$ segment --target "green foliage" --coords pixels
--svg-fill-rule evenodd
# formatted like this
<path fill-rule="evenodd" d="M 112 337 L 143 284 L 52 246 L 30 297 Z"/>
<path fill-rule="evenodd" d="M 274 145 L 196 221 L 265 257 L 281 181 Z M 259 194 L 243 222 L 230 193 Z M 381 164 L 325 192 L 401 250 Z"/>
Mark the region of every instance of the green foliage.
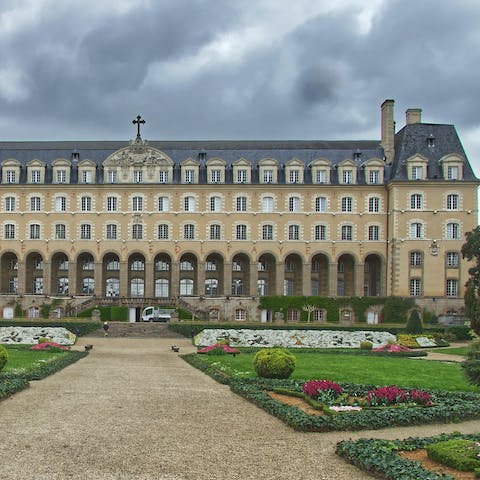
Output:
<path fill-rule="evenodd" d="M 267 349 L 262 349 L 255 354 L 253 362 L 254 368 L 259 377 L 270 378 L 284 379 L 289 377 L 293 372 L 295 368 L 296 360 L 295 356 L 286 350 L 274 348 Z"/>
<path fill-rule="evenodd" d="M 480 298 L 479 294 L 480 280 L 480 226 L 478 226 L 473 230 L 466 233 L 466 241 L 463 245 L 461 250 L 463 258 L 465 258 L 469 261 L 475 263 L 469 268 L 468 272 L 470 277 L 466 285 L 467 287 L 465 295 L 465 312 L 470 321 L 471 327 L 479 336 L 480 334 Z"/>
<path fill-rule="evenodd" d="M 46 337 L 39 337 L 38 340 L 38 344 L 50 342 L 52 340 Z"/>
<path fill-rule="evenodd" d="M 8 361 L 8 353 L 6 349 L 3 345 L 0 345 L 0 372 L 5 367 Z"/>
<path fill-rule="evenodd" d="M 422 321 L 421 321 L 419 313 L 416 309 L 411 314 L 409 318 L 405 329 L 407 333 L 414 334 L 421 334 L 423 331 Z"/>
<path fill-rule="evenodd" d="M 461 365 L 463 369 L 465 375 L 467 379 L 471 384 L 475 385 L 480 386 L 480 339 L 475 339 L 477 340 L 472 341 L 467 351 L 466 355 L 466 359 Z"/>
<path fill-rule="evenodd" d="M 373 346 L 373 343 L 369 341 L 361 341 L 360 344 L 360 349 L 363 350 L 372 350 Z"/>
<path fill-rule="evenodd" d="M 14 307 L 14 315 L 16 318 L 23 317 L 24 315 L 24 314 L 21 304 L 17 302 Z"/>
<path fill-rule="evenodd" d="M 8 376 L 2 373 L 0 376 L 0 399 L 6 398 L 10 396 L 14 393 L 23 389 L 29 386 L 29 384 L 27 380 L 23 378 L 14 377 Z"/>
<path fill-rule="evenodd" d="M 409 438 L 405 440 L 391 440 L 361 439 L 356 441 L 348 440 L 337 444 L 336 453 L 351 463 L 377 477 L 389 480 L 408 480 L 412 479 L 419 480 L 453 480 L 453 477 L 447 474 L 436 473 L 424 469 L 419 462 L 412 461 L 399 456 L 399 451 L 410 451 L 424 448 L 439 442 L 447 441 L 453 439 L 464 439 L 472 441 L 480 441 L 480 435 L 465 435 L 458 433 L 444 434 L 426 438 Z"/>
<path fill-rule="evenodd" d="M 451 326 L 446 328 L 445 331 L 446 333 L 454 335 L 456 340 L 462 341 L 466 340 L 470 340 L 473 338 L 472 331 L 470 327 L 470 326 L 459 325 L 457 326 Z"/>
<path fill-rule="evenodd" d="M 227 354 L 224 349 L 220 347 L 217 347 L 213 349 L 206 352 L 206 355 L 218 356 L 219 355 L 225 355 Z"/>
<path fill-rule="evenodd" d="M 384 307 L 382 312 L 382 316 L 383 322 L 394 323 L 405 323 L 407 320 L 407 316 L 408 312 L 411 308 L 415 307 L 415 302 L 412 298 L 398 297 L 389 297 L 385 299 Z"/>
<path fill-rule="evenodd" d="M 436 443 L 426 446 L 426 448 L 429 458 L 442 464 L 456 469 L 460 471 L 473 472 L 475 468 L 480 468 L 480 460 L 477 456 L 479 449 L 475 447 L 475 443 L 473 440 L 463 439 L 454 439 Z"/>
<path fill-rule="evenodd" d="M 107 307 L 103 306 L 98 307 L 93 307 L 89 308 L 78 314 L 78 317 L 83 318 L 91 318 L 93 310 L 99 310 L 100 312 L 101 321 L 128 321 L 129 317 L 128 307 L 116 306 L 109 306 Z"/>

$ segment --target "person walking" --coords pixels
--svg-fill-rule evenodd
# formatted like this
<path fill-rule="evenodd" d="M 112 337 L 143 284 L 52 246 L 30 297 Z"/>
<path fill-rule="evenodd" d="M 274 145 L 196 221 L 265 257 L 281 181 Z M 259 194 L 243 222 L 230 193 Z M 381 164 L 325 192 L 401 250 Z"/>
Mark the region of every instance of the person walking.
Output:
<path fill-rule="evenodd" d="M 106 320 L 103 324 L 104 336 L 106 337 L 108 336 L 109 326 L 108 322 Z"/>

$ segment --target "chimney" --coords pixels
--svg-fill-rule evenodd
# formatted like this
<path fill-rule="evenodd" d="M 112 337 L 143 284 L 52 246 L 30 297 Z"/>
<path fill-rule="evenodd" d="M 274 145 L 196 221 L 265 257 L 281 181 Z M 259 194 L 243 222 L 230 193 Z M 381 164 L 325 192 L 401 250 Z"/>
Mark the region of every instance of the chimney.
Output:
<path fill-rule="evenodd" d="M 388 99 L 382 103 L 381 108 L 381 145 L 384 150 L 385 160 L 386 164 L 390 164 L 393 162 L 394 154 L 394 137 L 395 133 L 394 114 L 394 100 Z"/>
<path fill-rule="evenodd" d="M 422 109 L 416 108 L 411 108 L 406 110 L 406 125 L 408 125 L 417 123 L 421 123 L 421 117 Z"/>

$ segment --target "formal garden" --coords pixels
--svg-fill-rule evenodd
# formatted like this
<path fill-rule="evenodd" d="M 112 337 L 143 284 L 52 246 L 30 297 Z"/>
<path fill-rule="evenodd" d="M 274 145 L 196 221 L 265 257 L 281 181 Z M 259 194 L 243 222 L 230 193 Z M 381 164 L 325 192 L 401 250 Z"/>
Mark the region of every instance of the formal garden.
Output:
<path fill-rule="evenodd" d="M 235 392 L 298 431 L 316 432 L 368 430 L 411 425 L 454 423 L 480 418 L 480 342 L 476 340 L 468 346 L 450 347 L 448 343 L 474 337 L 468 327 L 456 331 L 458 338 L 450 331 L 413 333 L 404 330 L 355 328 L 318 330 L 272 329 L 235 329 L 231 324 L 216 329 L 211 325 L 198 331 L 192 342 L 198 347 L 197 353 L 181 355 L 187 362 L 229 387 Z M 394 441 L 369 439 L 342 442 L 337 445 L 337 454 L 375 476 L 391 479 L 454 479 L 459 471 L 467 470 L 473 479 L 480 473 L 480 437 L 459 434 Z M 453 356 L 451 361 L 425 361 L 428 352 L 440 352 Z"/>

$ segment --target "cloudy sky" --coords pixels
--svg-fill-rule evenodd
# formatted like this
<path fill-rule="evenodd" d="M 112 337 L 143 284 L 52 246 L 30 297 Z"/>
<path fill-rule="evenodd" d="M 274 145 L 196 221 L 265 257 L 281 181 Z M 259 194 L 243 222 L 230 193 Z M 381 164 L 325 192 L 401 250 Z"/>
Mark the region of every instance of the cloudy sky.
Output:
<path fill-rule="evenodd" d="M 221 139 L 380 139 L 380 106 L 384 99 L 394 98 L 397 129 L 403 127 L 406 108 L 422 107 L 424 122 L 455 124 L 476 172 L 480 176 L 480 104 L 478 100 L 480 60 L 480 2 L 476 0 L 421 0 L 409 2 L 392 0 L 61 0 L 0 0 L 0 140 L 128 140 L 136 136 L 131 120 L 139 113 L 147 120 L 142 137 L 153 140 Z"/>

